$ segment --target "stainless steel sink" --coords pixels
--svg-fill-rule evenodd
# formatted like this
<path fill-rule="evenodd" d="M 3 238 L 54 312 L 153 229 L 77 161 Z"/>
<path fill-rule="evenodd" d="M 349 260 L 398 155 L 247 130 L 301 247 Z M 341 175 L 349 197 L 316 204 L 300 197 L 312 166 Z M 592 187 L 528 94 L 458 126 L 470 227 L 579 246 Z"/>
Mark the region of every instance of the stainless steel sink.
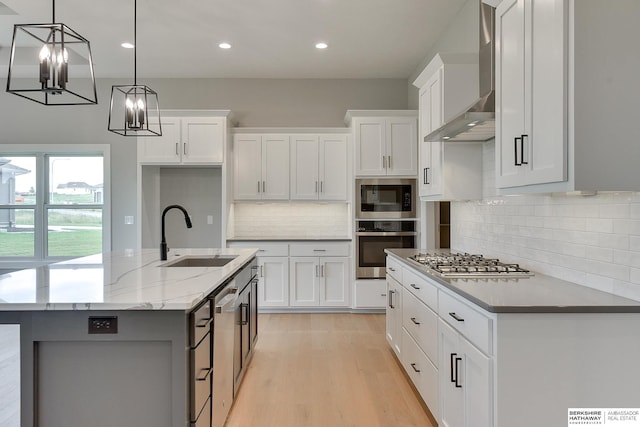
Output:
<path fill-rule="evenodd" d="M 160 265 L 163 267 L 220 267 L 224 266 L 238 257 L 235 255 L 217 255 L 215 256 L 206 256 L 188 257 L 184 257 L 178 260 Z"/>

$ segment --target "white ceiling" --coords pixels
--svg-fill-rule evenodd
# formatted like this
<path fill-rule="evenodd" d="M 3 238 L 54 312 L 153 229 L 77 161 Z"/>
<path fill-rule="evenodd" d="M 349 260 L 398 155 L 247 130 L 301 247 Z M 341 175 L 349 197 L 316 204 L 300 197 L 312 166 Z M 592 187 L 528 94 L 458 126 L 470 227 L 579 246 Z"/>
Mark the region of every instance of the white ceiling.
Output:
<path fill-rule="evenodd" d="M 290 78 L 407 78 L 422 61 L 439 35 L 467 0 L 138 0 L 138 77 Z M 123 41 L 133 41 L 133 0 L 56 0 L 56 19 L 90 40 L 96 77 L 125 77 L 133 75 L 133 51 L 119 47 Z M 0 0 L 0 76 L 6 76 L 13 24 L 51 23 L 52 2 L 48 0 Z M 322 40 L 330 46 L 324 50 L 316 50 L 314 44 Z M 217 47 L 222 40 L 232 44 L 232 49 L 224 50 Z"/>

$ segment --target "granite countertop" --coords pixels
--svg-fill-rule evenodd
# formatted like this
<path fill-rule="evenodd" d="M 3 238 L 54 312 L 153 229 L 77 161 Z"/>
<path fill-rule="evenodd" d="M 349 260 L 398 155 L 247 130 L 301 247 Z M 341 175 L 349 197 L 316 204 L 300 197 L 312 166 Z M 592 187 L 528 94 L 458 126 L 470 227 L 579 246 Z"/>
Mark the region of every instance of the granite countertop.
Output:
<path fill-rule="evenodd" d="M 433 279 L 442 286 L 460 295 L 489 312 L 501 313 L 640 313 L 640 302 L 583 286 L 577 284 L 534 272 L 534 276 L 522 278 L 494 279 L 487 278 L 479 279 L 443 278 L 429 269 L 406 259 L 410 256 L 422 251 L 415 249 L 386 249 L 385 251 L 399 260 L 405 265 Z"/>
<path fill-rule="evenodd" d="M 172 248 L 166 261 L 159 261 L 159 249 L 128 250 L 90 256 L 0 275 L 0 311 L 88 310 L 190 310 L 255 256 L 257 249 L 245 248 L 213 249 L 176 249 Z M 163 266 L 186 256 L 212 256 L 216 255 L 238 255 L 235 259 L 223 267 L 173 267 Z"/>

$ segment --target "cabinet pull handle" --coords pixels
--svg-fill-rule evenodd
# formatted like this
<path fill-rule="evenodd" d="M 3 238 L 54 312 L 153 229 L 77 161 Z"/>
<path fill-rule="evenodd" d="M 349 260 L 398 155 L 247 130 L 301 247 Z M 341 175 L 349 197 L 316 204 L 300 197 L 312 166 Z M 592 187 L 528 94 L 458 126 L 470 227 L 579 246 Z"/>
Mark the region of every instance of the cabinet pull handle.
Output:
<path fill-rule="evenodd" d="M 410 284 L 411 287 L 417 290 L 420 290 L 421 288 L 416 286 L 416 285 L 412 283 L 413 284 Z"/>
<path fill-rule="evenodd" d="M 260 185 L 260 181 L 258 181 L 257 184 L 257 189 L 258 193 L 260 193 L 260 189 L 261 189 Z"/>
<path fill-rule="evenodd" d="M 420 325 L 421 323 L 416 321 L 416 319 L 417 318 L 413 317 L 409 319 L 416 325 Z"/>
<path fill-rule="evenodd" d="M 431 168 L 427 167 L 425 169 L 424 167 L 423 178 L 423 183 L 426 185 L 430 184 L 428 180 L 428 170 Z"/>
<path fill-rule="evenodd" d="M 195 327 L 200 328 L 205 328 L 208 324 L 210 320 L 210 318 L 201 318 L 195 325 Z"/>
<path fill-rule="evenodd" d="M 313 252 L 326 252 L 326 249 L 313 249 Z"/>
<path fill-rule="evenodd" d="M 179 154 L 178 143 L 177 141 L 175 144 L 175 153 L 177 157 Z"/>
<path fill-rule="evenodd" d="M 462 385 L 458 383 L 459 377 L 458 362 L 462 360 L 462 358 L 458 357 L 456 357 L 455 360 L 455 369 L 456 373 L 455 380 L 455 387 L 458 388 L 462 388 Z"/>
<path fill-rule="evenodd" d="M 322 265 L 320 265 L 320 277 L 324 277 L 324 264 Z"/>
<path fill-rule="evenodd" d="M 523 134 L 520 138 L 521 144 L 521 162 L 519 162 L 523 165 L 527 165 L 529 163 L 524 160 L 524 139 L 527 138 L 528 140 L 528 135 Z"/>
<path fill-rule="evenodd" d="M 449 312 L 449 315 L 455 319 L 456 321 L 460 322 L 464 322 L 464 318 L 462 318 L 459 316 L 454 312 Z"/>
<path fill-rule="evenodd" d="M 392 267 L 388 267 L 390 271 L 395 272 L 396 270 Z"/>
<path fill-rule="evenodd" d="M 245 303 L 241 303 L 240 305 L 241 309 L 241 325 L 247 325 L 248 323 L 248 308 L 249 304 Z"/>
<path fill-rule="evenodd" d="M 394 309 L 395 307 L 393 304 L 393 294 L 396 292 L 392 290 L 389 290 L 388 293 L 388 304 L 389 308 Z"/>
<path fill-rule="evenodd" d="M 514 165 L 516 166 L 520 166 L 523 164 L 520 162 L 518 162 L 518 141 L 522 141 L 522 137 L 515 137 L 514 140 L 514 160 L 515 158 Z"/>
<path fill-rule="evenodd" d="M 320 193 L 323 193 L 323 181 L 320 181 Z"/>
<path fill-rule="evenodd" d="M 416 373 L 420 373 L 422 371 L 416 368 L 416 363 L 411 363 L 410 365 Z"/>
<path fill-rule="evenodd" d="M 266 181 L 262 181 L 262 189 L 263 193 L 266 193 Z"/>
<path fill-rule="evenodd" d="M 388 160 L 387 165 L 388 163 L 388 168 L 390 169 L 392 168 L 391 164 L 392 166 L 391 160 L 391 156 L 388 156 Z"/>
<path fill-rule="evenodd" d="M 186 155 L 187 155 L 187 142 L 184 142 L 183 145 L 183 154 Z"/>
<path fill-rule="evenodd" d="M 319 271 L 318 273 L 319 268 L 318 267 L 320 266 L 316 265 L 315 266 L 315 277 L 319 277 Z"/>
<path fill-rule="evenodd" d="M 196 381 L 205 381 L 208 377 L 211 372 L 212 368 L 208 368 L 206 369 L 202 369 L 198 377 L 196 377 Z"/>
<path fill-rule="evenodd" d="M 454 359 L 457 355 L 456 353 L 451 353 L 450 356 L 450 381 L 457 384 L 457 379 L 455 378 L 454 367 L 455 364 Z"/>

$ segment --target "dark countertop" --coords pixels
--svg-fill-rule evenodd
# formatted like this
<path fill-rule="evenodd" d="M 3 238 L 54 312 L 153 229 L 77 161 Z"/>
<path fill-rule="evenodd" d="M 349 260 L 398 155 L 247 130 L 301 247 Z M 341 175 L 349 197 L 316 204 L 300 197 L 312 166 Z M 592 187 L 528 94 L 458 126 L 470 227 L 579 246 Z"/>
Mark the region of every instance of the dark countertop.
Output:
<path fill-rule="evenodd" d="M 489 312 L 498 313 L 640 313 L 640 302 L 545 275 L 533 272 L 534 276 L 523 278 L 494 279 L 490 278 L 477 279 L 443 278 L 428 268 L 406 259 L 410 256 L 422 251 L 415 249 L 386 249 L 385 252 L 403 263 L 403 266 L 408 267 L 434 280 L 440 285 L 460 295 Z"/>

